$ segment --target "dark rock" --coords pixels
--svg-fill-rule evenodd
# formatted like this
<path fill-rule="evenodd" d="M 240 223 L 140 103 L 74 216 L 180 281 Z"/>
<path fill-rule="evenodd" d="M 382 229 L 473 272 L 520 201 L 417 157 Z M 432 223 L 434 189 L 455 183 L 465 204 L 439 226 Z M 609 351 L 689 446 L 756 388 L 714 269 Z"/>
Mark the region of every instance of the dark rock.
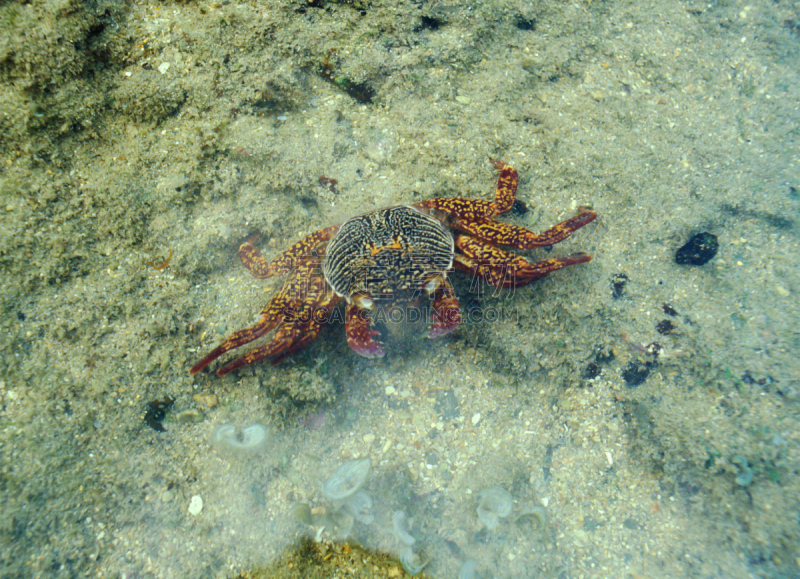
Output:
<path fill-rule="evenodd" d="M 584 378 L 591 380 L 597 377 L 601 374 L 601 368 L 595 363 L 593 362 L 588 364 L 584 371 Z"/>
<path fill-rule="evenodd" d="M 628 364 L 628 365 L 622 373 L 622 376 L 628 387 L 637 387 L 644 383 L 649 375 L 653 364 L 650 362 L 643 363 L 635 361 Z"/>
<path fill-rule="evenodd" d="M 703 265 L 712 259 L 717 253 L 719 245 L 717 237 L 710 233 L 704 232 L 695 235 L 689 239 L 687 243 L 677 250 L 675 258 L 675 262 L 680 265 L 693 265 L 698 266 Z"/>
<path fill-rule="evenodd" d="M 675 324 L 671 321 L 667 319 L 661 321 L 656 325 L 656 329 L 660 335 L 666 335 L 672 332 L 676 328 Z"/>
<path fill-rule="evenodd" d="M 625 285 L 629 280 L 628 276 L 624 273 L 619 273 L 612 276 L 611 284 L 612 290 L 612 295 L 613 299 L 617 300 L 622 298 L 625 294 Z"/>
<path fill-rule="evenodd" d="M 662 304 L 662 308 L 665 314 L 672 316 L 677 316 L 678 312 L 670 305 L 666 303 Z"/>

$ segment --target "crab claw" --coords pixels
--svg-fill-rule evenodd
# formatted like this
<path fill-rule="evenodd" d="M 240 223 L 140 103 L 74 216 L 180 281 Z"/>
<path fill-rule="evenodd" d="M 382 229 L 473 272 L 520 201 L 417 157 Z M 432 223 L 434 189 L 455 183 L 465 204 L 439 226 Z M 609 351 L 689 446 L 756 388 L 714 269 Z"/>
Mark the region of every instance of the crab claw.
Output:
<path fill-rule="evenodd" d="M 374 335 L 379 337 L 380 333 L 372 327 L 372 323 L 367 310 L 360 308 L 356 303 L 352 303 L 347 306 L 346 313 L 346 332 L 348 344 L 353 351 L 362 356 L 368 358 L 378 358 L 383 357 L 385 353 L 381 343 L 374 339 Z"/>
<path fill-rule="evenodd" d="M 461 321 L 461 313 L 459 303 L 454 291 L 448 280 L 443 279 L 441 285 L 435 290 L 432 306 L 434 311 L 432 315 L 432 321 L 428 337 L 431 338 L 437 338 L 448 334 L 456 329 Z"/>

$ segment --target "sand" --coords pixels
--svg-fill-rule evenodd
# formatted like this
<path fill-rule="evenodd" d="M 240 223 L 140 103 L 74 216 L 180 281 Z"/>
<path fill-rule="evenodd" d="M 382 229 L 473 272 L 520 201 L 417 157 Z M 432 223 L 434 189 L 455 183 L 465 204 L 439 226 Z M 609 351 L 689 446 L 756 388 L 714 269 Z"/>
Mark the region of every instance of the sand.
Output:
<path fill-rule="evenodd" d="M 321 485 L 344 461 L 370 455 L 374 466 L 364 487 L 372 502 L 372 523 L 356 522 L 348 540 L 396 558 L 403 550 L 391 525 L 394 511 L 405 512 L 416 558 L 430 578 L 456 578 L 467 560 L 476 561 L 476 577 L 794 577 L 800 575 L 800 427 L 799 241 L 800 227 L 800 6 L 795 2 L 534 2 L 497 0 L 490 3 L 346 1 L 125 3 L 58 0 L 0 5 L 0 325 L 0 577 L 228 578 L 272 566 L 275 576 L 290 576 L 304 555 L 338 538 Z M 481 313 L 445 339 L 427 340 L 424 327 L 389 327 L 385 358 L 365 360 L 348 350 L 342 325 L 327 326 L 311 347 L 276 366 L 258 363 L 221 378 L 208 371 L 190 377 L 188 368 L 232 331 L 250 325 L 281 280 L 255 280 L 239 262 L 236 248 L 249 236 L 269 258 L 311 232 L 373 208 L 448 196 L 491 199 L 497 175 L 490 159 L 512 163 L 520 173 L 519 197 L 529 209 L 503 219 L 539 232 L 590 205 L 600 217 L 554 248 L 526 253 L 531 260 L 586 251 L 594 259 L 513 291 L 476 293 L 465 275 L 451 274 L 463 307 Z M 242 429 L 259 422 L 271 436 L 262 450 L 235 453 L 213 443 L 214 430 L 227 423 Z M 513 495 L 513 512 L 489 532 L 477 516 L 481 492 L 496 485 Z M 720 251 L 704 266 L 675 264 L 676 250 L 701 231 L 717 235 Z M 352 551 L 338 547 L 339 576 L 400 576 L 396 562 L 346 565 Z M 299 503 L 318 515 L 311 526 L 296 517 Z"/>

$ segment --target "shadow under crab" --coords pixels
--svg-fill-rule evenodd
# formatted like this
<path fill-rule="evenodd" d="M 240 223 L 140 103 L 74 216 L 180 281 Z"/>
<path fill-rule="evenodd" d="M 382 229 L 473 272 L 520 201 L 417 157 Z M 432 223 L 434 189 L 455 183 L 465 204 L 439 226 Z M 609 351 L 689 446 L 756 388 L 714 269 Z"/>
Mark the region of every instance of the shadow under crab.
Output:
<path fill-rule="evenodd" d="M 590 256 L 583 253 L 532 262 L 500 248 L 527 249 L 549 246 L 562 241 L 598 217 L 594 211 L 581 207 L 577 215 L 538 234 L 518 226 L 493 219 L 511 210 L 514 204 L 518 180 L 517 171 L 510 165 L 494 163 L 501 170 L 493 201 L 458 198 L 442 198 L 372 211 L 352 218 L 342 224 L 325 228 L 309 235 L 268 262 L 250 240 L 240 246 L 239 255 L 246 268 L 257 278 L 264 279 L 279 275 L 288 275 L 286 282 L 263 309 L 256 324 L 234 333 L 191 368 L 190 373 L 195 375 L 226 352 L 252 342 L 274 329 L 275 333 L 270 341 L 218 368 L 217 375 L 222 376 L 243 366 L 267 359 L 274 364 L 311 343 L 330 319 L 334 307 L 342 299 L 346 300 L 345 319 L 347 341 L 352 350 L 367 358 L 381 357 L 385 353 L 373 325 L 372 314 L 379 308 L 390 308 L 417 304 L 424 299 L 430 300 L 431 318 L 429 338 L 441 337 L 455 330 L 461 321 L 459 302 L 447 275 L 453 270 L 464 271 L 498 288 L 511 288 L 525 285 L 565 267 L 590 261 Z"/>

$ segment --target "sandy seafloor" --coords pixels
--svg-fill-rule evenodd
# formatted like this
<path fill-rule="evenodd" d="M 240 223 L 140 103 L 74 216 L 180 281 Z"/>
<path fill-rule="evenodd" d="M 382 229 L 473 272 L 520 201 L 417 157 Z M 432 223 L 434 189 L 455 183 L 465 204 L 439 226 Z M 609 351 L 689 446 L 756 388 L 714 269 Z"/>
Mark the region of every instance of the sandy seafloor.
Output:
<path fill-rule="evenodd" d="M 226 578 L 270 564 L 303 536 L 330 538 L 329 529 L 309 529 L 292 515 L 297 503 L 328 510 L 320 485 L 345 460 L 370 455 L 374 466 L 365 487 L 373 502 L 373 524 L 356 523 L 350 540 L 397 555 L 390 513 L 404 510 L 429 577 L 455 578 L 466 559 L 477 561 L 477 578 L 590 577 L 800 577 L 800 300 L 800 3 L 788 0 L 605 2 L 405 2 L 91 2 L 34 0 L 0 5 L 0 300 L 0 577 Z M 424 328 L 390 328 L 384 359 L 364 360 L 347 349 L 343 326 L 326 327 L 314 345 L 278 366 L 255 364 L 225 377 L 187 372 L 194 362 L 233 330 L 249 325 L 280 281 L 259 282 L 238 263 L 237 246 L 252 233 L 268 258 L 306 234 L 372 208 L 444 195 L 491 199 L 496 177 L 490 158 L 513 163 L 521 173 L 518 196 L 530 210 L 504 219 L 540 231 L 590 205 L 600 218 L 548 252 L 530 251 L 530 259 L 586 251 L 594 260 L 499 296 L 471 294 L 467 277 L 451 275 L 463 305 L 503 312 L 497 321 L 467 324 L 443 340 L 426 340 Z M 258 422 L 270 429 L 270 444 L 261 455 L 241 455 L 214 448 L 211 435 L 223 423 L 243 427 Z M 515 511 L 492 532 L 482 527 L 476 512 L 481 491 L 496 484 L 512 492 Z M 703 266 L 676 265 L 674 252 L 698 231 L 718 235 L 718 255 Z M 175 400 L 158 433 L 143 421 L 148 402 L 170 396 Z M 335 576 L 377 576 L 376 568 L 355 562 Z M 199 515 L 188 512 L 195 495 L 204 501 Z M 542 506 L 547 518 L 517 515 Z M 675 328 L 665 335 L 655 327 L 667 318 Z M 338 180 L 334 190 L 318 182 L 322 175 Z"/>

